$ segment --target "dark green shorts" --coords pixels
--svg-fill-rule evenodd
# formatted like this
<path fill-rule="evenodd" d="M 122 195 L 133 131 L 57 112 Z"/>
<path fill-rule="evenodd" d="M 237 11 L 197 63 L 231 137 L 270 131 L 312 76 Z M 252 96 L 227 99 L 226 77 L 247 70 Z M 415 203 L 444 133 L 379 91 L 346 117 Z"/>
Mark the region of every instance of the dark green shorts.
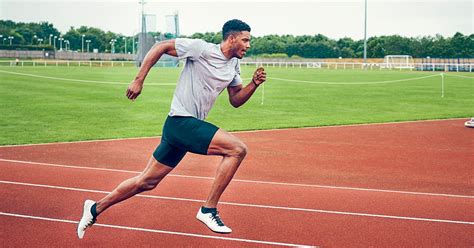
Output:
<path fill-rule="evenodd" d="M 182 159 L 188 151 L 194 153 L 206 155 L 209 146 L 214 136 L 218 129 L 215 125 L 198 119 L 193 117 L 172 116 L 168 116 L 164 124 L 161 142 L 153 154 L 154 158 L 159 162 L 171 167 L 175 167 Z"/>

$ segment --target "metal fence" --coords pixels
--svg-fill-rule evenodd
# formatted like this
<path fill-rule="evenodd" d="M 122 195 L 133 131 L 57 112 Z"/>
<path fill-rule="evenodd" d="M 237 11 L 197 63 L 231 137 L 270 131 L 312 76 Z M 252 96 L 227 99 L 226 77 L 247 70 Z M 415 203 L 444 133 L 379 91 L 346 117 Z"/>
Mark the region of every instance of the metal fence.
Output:
<path fill-rule="evenodd" d="M 18 61 L 12 60 L 10 61 L 0 61 L 0 66 L 22 66 L 45 67 L 49 67 L 53 66 L 58 67 L 136 67 L 136 61 L 89 61 L 67 60 L 34 60 Z M 159 61 L 154 65 L 157 67 L 176 67 L 176 61 Z"/>
<path fill-rule="evenodd" d="M 123 60 L 127 61 L 128 60 L 132 61 L 136 59 L 134 54 L 117 53 L 82 53 L 70 51 L 38 51 L 16 50 L 0 50 L 0 57 L 6 58 L 31 59 L 49 59 L 72 60 Z"/>
<path fill-rule="evenodd" d="M 275 68 L 298 68 L 321 69 L 357 69 L 380 70 L 408 70 L 431 71 L 445 71 L 468 72 L 473 72 L 474 67 L 474 63 L 470 64 L 434 63 L 413 63 L 409 64 L 403 63 L 394 63 L 390 64 L 384 63 L 363 63 L 341 62 L 279 62 L 263 61 L 255 62 L 241 61 L 241 66 L 252 66 L 257 67 L 259 66 Z"/>
<path fill-rule="evenodd" d="M 472 72 L 474 71 L 474 63 L 470 64 L 436 63 L 413 63 L 409 64 L 405 63 L 393 63 L 389 64 L 385 63 L 368 63 L 346 62 L 291 62 L 261 61 L 257 62 L 241 60 L 240 64 L 244 67 L 255 67 L 262 66 L 268 68 L 295 68 L 318 69 L 345 70 L 355 69 L 378 70 L 406 70 L 429 71 L 441 71 Z M 116 61 L 110 60 L 106 61 L 78 60 L 21 60 L 7 60 L 5 61 L 0 61 L 0 66 L 64 66 L 68 67 L 73 66 L 98 67 L 132 67 L 136 66 L 135 61 Z M 178 67 L 183 65 L 183 61 L 175 62 L 177 61 L 161 60 L 156 63 L 156 67 Z"/>

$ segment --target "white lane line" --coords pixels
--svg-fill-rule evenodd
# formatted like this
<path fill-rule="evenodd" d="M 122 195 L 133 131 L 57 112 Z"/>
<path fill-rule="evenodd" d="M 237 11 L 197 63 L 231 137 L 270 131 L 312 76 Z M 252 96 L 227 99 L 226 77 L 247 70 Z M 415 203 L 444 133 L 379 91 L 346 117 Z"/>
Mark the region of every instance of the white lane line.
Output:
<path fill-rule="evenodd" d="M 41 78 L 56 80 L 74 82 L 88 83 L 101 84 L 123 85 L 128 85 L 131 83 L 117 82 L 104 81 L 86 80 L 77 79 L 65 78 L 53 77 L 40 75 L 23 73 L 13 72 L 8 71 L 0 70 L 0 73 L 4 73 L 17 75 Z M 155 83 L 148 83 L 145 85 L 165 86 L 174 86 L 177 84 L 163 83 L 159 84 Z"/>
<path fill-rule="evenodd" d="M 376 126 L 380 125 L 382 126 L 387 125 L 391 125 L 408 124 L 412 123 L 435 122 L 452 121 L 457 120 L 468 120 L 472 117 L 468 116 L 467 117 L 463 117 L 443 119 L 434 119 L 420 120 L 398 121 L 389 122 L 369 123 L 352 124 L 334 125 L 326 126 L 306 127 L 290 128 L 272 129 L 254 130 L 236 131 L 231 133 L 247 133 L 275 131 L 287 131 L 303 129 L 303 130 L 308 129 L 317 129 L 338 128 L 357 127 Z M 48 144 L 53 144 L 51 143 L 45 143 Z"/>
<path fill-rule="evenodd" d="M 404 82 L 417 80 L 441 76 L 441 74 L 433 74 L 435 75 L 430 75 L 412 78 L 393 80 L 384 81 L 364 82 L 330 82 L 316 81 L 298 80 L 292 79 L 288 79 L 273 77 L 267 77 L 267 79 L 271 79 L 272 80 L 290 82 L 301 83 L 314 84 L 335 85 L 366 85 L 383 84 L 387 84 L 399 82 Z"/>
<path fill-rule="evenodd" d="M 465 76 L 461 75 L 450 74 L 448 73 L 444 73 L 445 76 L 449 76 L 461 78 L 472 79 L 474 79 L 474 77 Z"/>
<path fill-rule="evenodd" d="M 336 128 L 355 127 L 359 127 L 379 125 L 407 124 L 408 123 L 432 122 L 436 122 L 458 120 L 467 120 L 471 118 L 471 115 L 466 117 L 453 118 L 443 119 L 438 119 L 420 120 L 408 121 L 388 122 L 374 123 L 352 124 L 337 125 L 327 126 L 305 127 L 291 128 L 279 128 L 271 129 L 253 130 L 233 131 L 230 133 L 248 133 L 263 132 L 284 131 L 306 129 L 317 129 Z M 45 143 L 26 144 L 10 145 L 1 145 L 0 148 L 17 147 L 39 146 L 44 145 L 74 144 L 79 143 L 86 143 L 103 142 L 128 140 L 147 139 L 156 139 L 162 136 L 146 136 L 144 137 L 115 138 L 109 139 L 88 140 L 76 141 L 53 142 Z"/>
<path fill-rule="evenodd" d="M 464 195 L 447 194 L 437 193 L 419 192 L 403 191 L 393 190 L 377 189 L 367 188 L 345 187 L 340 186 L 318 185 L 308 184 L 288 183 L 282 182 L 262 181 L 254 180 L 236 179 L 232 179 L 233 182 L 249 183 L 288 186 L 302 187 L 319 188 L 345 190 L 363 191 L 372 192 L 392 193 L 401 194 L 418 195 L 429 196 L 442 197 L 463 198 L 467 198 L 474 199 L 474 196 Z M 112 172 L 130 173 L 135 174 L 140 174 L 141 172 L 137 171 L 103 168 L 87 167 L 68 165 L 57 164 L 36 162 L 15 160 L 4 159 L 0 159 L 0 162 L 7 162 L 25 164 L 41 165 L 46 166 L 65 168 L 75 169 L 92 170 Z M 194 176 L 188 175 L 170 174 L 167 176 L 175 177 L 179 177 L 196 179 L 211 180 L 215 179 L 212 177 Z"/>
<path fill-rule="evenodd" d="M 305 245 L 286 243 L 276 242 L 256 240 L 238 238 L 234 238 L 217 236 L 206 235 L 191 233 L 182 232 L 170 231 L 155 229 L 132 227 L 116 225 L 96 223 L 95 222 L 94 226 L 106 227 L 109 228 L 122 229 L 134 231 L 157 233 L 175 235 L 194 237 L 200 238 L 213 239 L 242 242 L 262 244 L 269 245 L 283 246 L 298 247 L 316 247 L 314 246 Z M 27 215 L 11 213 L 4 212 L 0 212 L 0 215 L 13 217 L 30 219 L 48 221 L 76 224 L 79 222 L 77 221 L 44 217 Z"/>
<path fill-rule="evenodd" d="M 416 221 L 433 222 L 455 224 L 461 224 L 474 225 L 474 222 L 453 220 L 439 219 L 423 218 L 415 217 L 397 216 L 389 215 L 373 214 L 353 212 L 337 211 L 316 209 L 300 208 L 290 207 L 276 206 L 253 204 L 240 203 L 226 202 L 219 202 L 219 204 L 224 205 L 247 207 L 261 208 L 268 209 L 276 209 L 281 210 L 292 211 L 313 212 L 327 214 L 346 215 L 353 216 L 366 217 L 383 218 L 390 219 L 409 220 Z M 35 187 L 55 189 L 74 191 L 96 193 L 107 194 L 111 193 L 108 191 L 95 190 L 67 187 L 46 185 L 40 184 L 25 183 L 21 182 L 7 181 L 0 180 L 0 184 L 6 184 L 26 186 Z M 185 198 L 169 197 L 149 195 L 138 194 L 137 197 L 180 201 L 197 202 L 206 202 L 203 200 Z"/>

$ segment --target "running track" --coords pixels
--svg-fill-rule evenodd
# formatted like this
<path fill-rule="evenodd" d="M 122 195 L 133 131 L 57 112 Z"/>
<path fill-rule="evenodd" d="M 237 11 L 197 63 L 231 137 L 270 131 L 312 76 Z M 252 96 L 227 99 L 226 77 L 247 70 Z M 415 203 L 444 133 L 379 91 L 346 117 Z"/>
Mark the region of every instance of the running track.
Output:
<path fill-rule="evenodd" d="M 470 247 L 474 246 L 474 208 L 473 151 L 474 129 L 465 128 L 462 120 L 450 120 L 262 131 L 234 133 L 249 145 L 249 154 L 222 198 L 219 208 L 224 221 L 235 231 L 229 235 L 213 234 L 193 217 L 207 195 L 219 158 L 188 154 L 178 168 L 155 189 L 115 206 L 100 216 L 97 224 L 87 231 L 84 240 L 77 239 L 75 231 L 85 198 L 99 199 L 125 179 L 137 175 L 144 167 L 160 138 L 147 138 L 0 147 L 0 243 L 2 247 L 69 247 L 90 246 L 113 247 L 136 246 L 249 247 L 302 245 L 328 247 Z"/>

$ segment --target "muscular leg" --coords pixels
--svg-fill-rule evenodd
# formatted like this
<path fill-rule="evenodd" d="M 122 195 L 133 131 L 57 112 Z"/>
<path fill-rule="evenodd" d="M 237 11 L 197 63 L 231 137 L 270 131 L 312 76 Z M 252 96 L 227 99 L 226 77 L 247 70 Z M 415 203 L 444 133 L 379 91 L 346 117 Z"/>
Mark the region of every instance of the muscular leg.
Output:
<path fill-rule="evenodd" d="M 144 171 L 138 176 L 128 179 L 123 182 L 115 189 L 109 194 L 105 197 L 97 202 L 96 208 L 97 214 L 99 214 L 111 206 L 117 203 L 127 199 L 141 192 L 154 189 L 158 184 L 173 168 L 165 165 L 156 161 L 154 157 L 152 156 L 148 163 L 148 164 Z"/>
<path fill-rule="evenodd" d="M 229 133 L 221 129 L 219 129 L 214 136 L 208 149 L 208 155 L 221 155 L 223 157 L 217 169 L 216 175 L 211 190 L 204 207 L 211 208 L 216 208 L 219 199 L 234 175 L 247 152 L 247 147 L 241 140 Z"/>

